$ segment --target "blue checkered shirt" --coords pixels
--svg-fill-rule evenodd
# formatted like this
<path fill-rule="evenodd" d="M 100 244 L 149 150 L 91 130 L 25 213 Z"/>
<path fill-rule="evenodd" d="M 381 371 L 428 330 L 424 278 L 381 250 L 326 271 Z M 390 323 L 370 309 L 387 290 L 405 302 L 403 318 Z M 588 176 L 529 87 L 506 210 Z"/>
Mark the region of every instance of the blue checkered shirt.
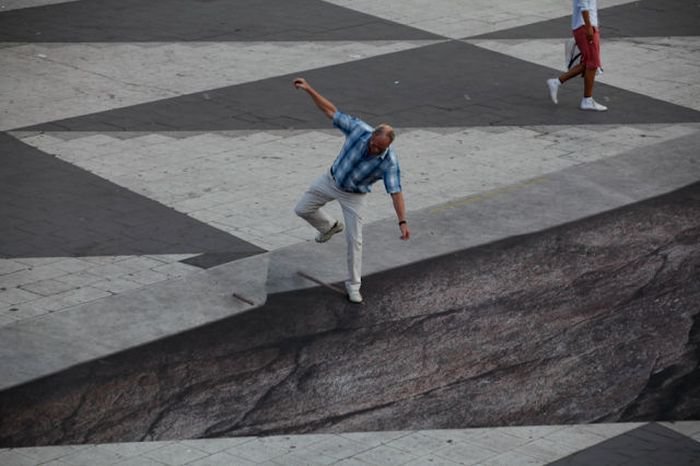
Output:
<path fill-rule="evenodd" d="M 332 166 L 331 171 L 338 187 L 345 191 L 359 193 L 367 193 L 371 191 L 371 185 L 379 179 L 383 179 L 387 193 L 391 194 L 401 192 L 400 173 L 398 159 L 391 146 L 382 154 L 373 156 L 368 153 L 368 144 L 374 129 L 364 121 L 338 111 L 333 115 L 333 124 L 346 135 L 346 140 L 340 152 Z"/>

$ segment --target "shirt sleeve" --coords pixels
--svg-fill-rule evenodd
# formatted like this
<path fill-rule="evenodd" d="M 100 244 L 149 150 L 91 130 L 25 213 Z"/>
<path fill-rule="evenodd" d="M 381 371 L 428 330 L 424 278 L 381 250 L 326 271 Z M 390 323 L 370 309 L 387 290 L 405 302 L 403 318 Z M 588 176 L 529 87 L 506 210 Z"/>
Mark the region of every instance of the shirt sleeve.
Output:
<path fill-rule="evenodd" d="M 400 179 L 400 170 L 398 162 L 393 156 L 392 161 L 388 168 L 384 170 L 384 174 L 383 179 L 386 191 L 389 194 L 394 194 L 402 191 Z"/>
<path fill-rule="evenodd" d="M 339 111 L 336 111 L 333 117 L 332 121 L 334 126 L 342 131 L 345 135 L 349 135 L 357 125 L 361 123 L 361 120 Z"/>
<path fill-rule="evenodd" d="M 593 9 L 591 4 L 591 0 L 576 0 L 576 6 L 582 11 L 589 11 Z"/>

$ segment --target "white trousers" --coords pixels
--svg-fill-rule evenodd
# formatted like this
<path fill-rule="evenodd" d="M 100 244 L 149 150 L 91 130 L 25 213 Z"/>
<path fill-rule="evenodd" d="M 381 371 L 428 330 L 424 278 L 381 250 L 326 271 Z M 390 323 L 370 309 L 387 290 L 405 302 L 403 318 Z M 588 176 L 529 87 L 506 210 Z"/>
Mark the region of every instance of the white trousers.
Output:
<path fill-rule="evenodd" d="M 334 200 L 338 201 L 343 212 L 347 245 L 347 265 L 350 277 L 346 283 L 351 289 L 359 291 L 361 284 L 362 250 L 362 227 L 363 221 L 361 213 L 366 202 L 366 193 L 349 193 L 338 188 L 329 171 L 317 178 L 303 195 L 295 207 L 295 213 L 304 219 L 320 232 L 324 233 L 330 230 L 336 221 L 320 209 L 327 203 Z"/>

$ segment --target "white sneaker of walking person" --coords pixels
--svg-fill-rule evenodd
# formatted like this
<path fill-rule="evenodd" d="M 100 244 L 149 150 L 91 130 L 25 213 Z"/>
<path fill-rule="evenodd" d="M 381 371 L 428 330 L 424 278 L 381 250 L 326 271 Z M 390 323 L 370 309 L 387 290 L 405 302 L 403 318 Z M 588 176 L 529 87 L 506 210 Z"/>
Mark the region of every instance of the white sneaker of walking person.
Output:
<path fill-rule="evenodd" d="M 585 97 L 581 99 L 580 110 L 597 111 L 601 112 L 606 111 L 609 109 L 603 105 L 598 103 L 591 97 Z"/>
<path fill-rule="evenodd" d="M 343 223 L 337 220 L 332 227 L 328 231 L 324 233 L 319 232 L 315 238 L 316 242 L 321 243 L 327 242 L 333 235 L 342 231 L 344 227 Z"/>
<path fill-rule="evenodd" d="M 561 83 L 558 78 L 553 78 L 546 81 L 549 92 L 549 95 L 553 103 L 556 104 L 558 103 L 558 97 L 557 99 L 558 90 L 561 85 Z"/>
<path fill-rule="evenodd" d="M 345 284 L 348 300 L 353 303 L 358 303 L 358 304 L 363 302 L 363 299 L 359 289 L 354 288 L 349 282 L 346 282 Z"/>

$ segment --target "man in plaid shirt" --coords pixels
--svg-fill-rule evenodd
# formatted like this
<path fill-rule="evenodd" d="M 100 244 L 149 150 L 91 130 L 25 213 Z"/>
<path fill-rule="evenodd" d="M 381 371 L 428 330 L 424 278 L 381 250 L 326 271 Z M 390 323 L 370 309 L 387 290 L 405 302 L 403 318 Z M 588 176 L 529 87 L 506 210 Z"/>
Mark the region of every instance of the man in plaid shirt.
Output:
<path fill-rule="evenodd" d="M 294 213 L 303 218 L 319 231 L 315 241 L 322 243 L 328 241 L 334 234 L 343 231 L 345 226 L 347 245 L 347 259 L 349 278 L 345 283 L 348 299 L 355 303 L 363 302 L 360 292 L 362 253 L 362 210 L 373 183 L 382 178 L 386 191 L 390 194 L 397 217 L 402 240 L 409 240 L 410 233 L 406 220 L 405 204 L 401 189 L 398 158 L 390 146 L 395 137 L 394 129 L 386 124 L 381 124 L 375 128 L 356 118 L 338 111 L 334 104 L 321 95 L 302 78 L 296 78 L 293 86 L 307 92 L 317 106 L 346 136 L 345 143 L 330 169 L 315 180 L 296 205 Z M 328 216 L 320 207 L 333 200 L 337 200 L 342 208 L 345 224 Z"/>

